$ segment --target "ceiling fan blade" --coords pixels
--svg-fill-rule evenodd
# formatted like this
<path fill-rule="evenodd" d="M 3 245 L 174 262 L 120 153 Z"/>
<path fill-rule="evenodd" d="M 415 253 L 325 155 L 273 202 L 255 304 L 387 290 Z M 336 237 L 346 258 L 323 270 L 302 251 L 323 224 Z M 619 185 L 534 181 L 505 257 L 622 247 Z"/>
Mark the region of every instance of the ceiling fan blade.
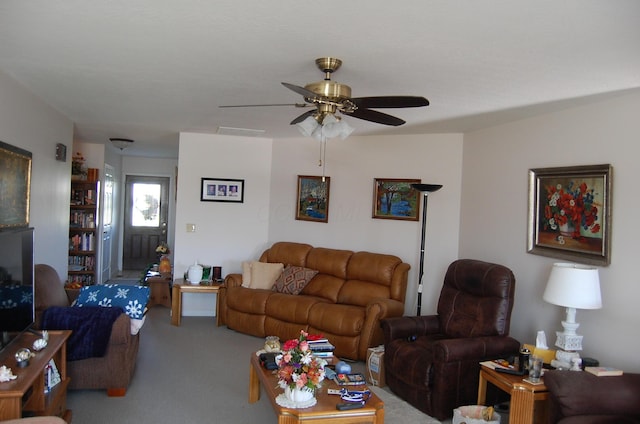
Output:
<path fill-rule="evenodd" d="M 303 87 L 298 86 L 290 83 L 282 82 L 281 84 L 286 87 L 295 92 L 301 95 L 306 98 L 317 98 L 322 97 L 317 94 Z"/>
<path fill-rule="evenodd" d="M 316 112 L 316 110 L 310 110 L 302 114 L 290 122 L 290 125 L 293 125 L 303 121 L 310 116 L 313 116 Z"/>
<path fill-rule="evenodd" d="M 342 112 L 346 114 L 345 115 L 369 121 L 386 125 L 394 126 L 398 126 L 403 125 L 406 121 L 403 120 L 394 116 L 373 110 L 367 109 L 357 109 L 352 112 L 348 113 Z"/>
<path fill-rule="evenodd" d="M 350 99 L 360 108 L 400 108 L 417 107 L 428 106 L 429 102 L 426 98 L 417 96 L 376 96 L 372 97 L 360 97 Z"/>
<path fill-rule="evenodd" d="M 255 107 L 276 106 L 293 106 L 297 108 L 303 108 L 312 106 L 310 104 L 300 103 L 289 103 L 287 104 L 257 104 L 235 105 L 220 105 L 219 108 L 232 108 L 251 107 Z"/>

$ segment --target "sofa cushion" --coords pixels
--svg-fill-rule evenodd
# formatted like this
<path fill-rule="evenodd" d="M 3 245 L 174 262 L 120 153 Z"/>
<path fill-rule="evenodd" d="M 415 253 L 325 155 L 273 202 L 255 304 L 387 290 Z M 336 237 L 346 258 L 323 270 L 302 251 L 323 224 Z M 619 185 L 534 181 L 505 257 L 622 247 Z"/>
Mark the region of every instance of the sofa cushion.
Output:
<path fill-rule="evenodd" d="M 298 266 L 294 266 L 288 265 L 283 271 L 274 284 L 272 290 L 282 293 L 297 295 L 304 289 L 314 276 L 315 277 L 319 271 Z"/>
<path fill-rule="evenodd" d="M 243 281 L 242 286 L 247 288 L 258 289 L 271 289 L 279 276 L 282 274 L 284 267 L 283 263 L 264 263 L 257 261 L 252 261 L 247 264 L 243 262 Z"/>
<path fill-rule="evenodd" d="M 309 326 L 319 329 L 321 334 L 337 334 L 350 337 L 359 336 L 364 327 L 365 315 L 365 308 L 356 306 L 327 303 L 317 303 L 311 309 L 309 313 Z"/>
<path fill-rule="evenodd" d="M 89 306 L 119 307 L 128 315 L 134 319 L 142 319 L 149 297 L 150 291 L 149 287 L 111 284 L 87 286 L 82 288 L 75 304 L 76 307 Z"/>

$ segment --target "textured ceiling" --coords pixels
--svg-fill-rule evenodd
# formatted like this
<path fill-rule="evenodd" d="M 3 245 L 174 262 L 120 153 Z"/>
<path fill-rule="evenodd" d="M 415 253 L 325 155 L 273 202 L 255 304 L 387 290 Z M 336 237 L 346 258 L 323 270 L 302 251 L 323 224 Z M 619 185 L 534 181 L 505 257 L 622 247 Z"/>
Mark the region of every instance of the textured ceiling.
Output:
<path fill-rule="evenodd" d="M 77 140 L 108 144 L 108 137 L 129 137 L 137 141 L 127 153 L 169 157 L 177 156 L 177 133 L 184 131 L 215 133 L 221 127 L 262 130 L 268 138 L 299 137 L 298 131 L 288 123 L 302 111 L 293 107 L 218 108 L 223 105 L 301 102 L 301 97 L 279 84 L 284 81 L 301 86 L 324 78 L 314 65 L 316 57 L 331 56 L 343 59 L 343 67 L 334 74 L 334 80 L 351 86 L 353 97 L 381 95 L 417 95 L 427 97 L 432 104 L 427 108 L 381 110 L 408 121 L 403 127 L 389 127 L 347 117 L 355 135 L 467 131 L 576 104 L 594 96 L 602 96 L 640 87 L 640 2 L 636 0 L 449 0 L 408 1 L 364 0 L 311 2 L 302 0 L 259 1 L 133 0 L 3 0 L 0 4 L 0 68 L 75 123 Z"/>

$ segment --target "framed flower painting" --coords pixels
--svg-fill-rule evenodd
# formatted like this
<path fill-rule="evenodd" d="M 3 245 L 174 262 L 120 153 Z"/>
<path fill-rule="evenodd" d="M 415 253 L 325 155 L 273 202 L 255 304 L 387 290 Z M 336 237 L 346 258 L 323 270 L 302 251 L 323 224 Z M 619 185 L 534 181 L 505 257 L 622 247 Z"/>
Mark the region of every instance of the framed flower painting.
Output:
<path fill-rule="evenodd" d="M 611 228 L 611 205 L 612 167 L 608 164 L 598 165 L 529 169 L 528 252 L 536 254 L 595 265 L 606 265 L 610 264 Z"/>

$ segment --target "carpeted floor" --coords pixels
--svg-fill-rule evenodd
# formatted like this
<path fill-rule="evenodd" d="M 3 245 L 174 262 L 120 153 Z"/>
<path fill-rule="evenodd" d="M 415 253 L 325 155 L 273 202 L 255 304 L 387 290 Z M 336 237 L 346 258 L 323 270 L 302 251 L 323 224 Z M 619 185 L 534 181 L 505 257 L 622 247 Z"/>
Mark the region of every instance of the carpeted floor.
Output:
<path fill-rule="evenodd" d="M 125 397 L 109 399 L 104 391 L 70 391 L 68 395 L 68 406 L 73 412 L 73 424 L 151 423 L 155 424 L 174 423 L 212 423 L 216 424 L 273 423 L 277 421 L 269 401 L 263 396 L 254 404 L 248 404 L 249 355 L 262 347 L 263 339 L 238 333 L 223 327 L 216 327 L 214 319 L 206 317 L 183 317 L 181 327 L 170 326 L 170 310 L 161 306 L 155 306 L 149 311 L 146 322 L 141 331 L 141 342 L 135 375 Z M 440 422 L 422 413 L 384 389 L 374 388 L 385 402 L 385 423 L 414 423 L 431 424 Z M 364 370 L 364 362 L 358 362 L 351 365 L 356 370 Z"/>

